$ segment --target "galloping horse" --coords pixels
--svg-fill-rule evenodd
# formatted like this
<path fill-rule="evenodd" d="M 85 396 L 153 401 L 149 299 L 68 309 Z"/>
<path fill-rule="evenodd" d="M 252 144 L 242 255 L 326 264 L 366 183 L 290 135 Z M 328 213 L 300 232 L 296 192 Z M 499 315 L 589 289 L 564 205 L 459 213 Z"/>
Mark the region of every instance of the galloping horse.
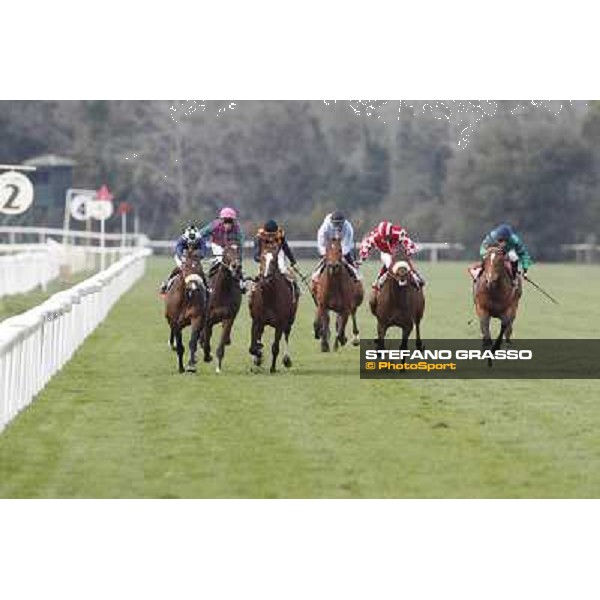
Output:
<path fill-rule="evenodd" d="M 183 364 L 184 348 L 182 338 L 182 329 L 191 324 L 192 330 L 189 344 L 190 358 L 187 367 L 188 372 L 195 372 L 197 345 L 204 328 L 207 302 L 206 291 L 202 277 L 202 267 L 198 253 L 193 252 L 184 255 L 180 272 L 173 282 L 165 297 L 165 316 L 170 326 L 170 345 L 175 341 L 178 358 L 178 365 L 180 374 L 185 371 Z"/>
<path fill-rule="evenodd" d="M 501 247 L 489 246 L 483 259 L 483 269 L 475 283 L 473 288 L 476 313 L 479 318 L 483 344 L 485 348 L 492 346 L 493 351 L 501 347 L 503 335 L 509 343 L 521 293 L 520 287 L 515 288 L 512 282 L 504 251 Z M 491 317 L 500 319 L 501 323 L 500 333 L 492 345 L 490 329 L 490 321 Z"/>
<path fill-rule="evenodd" d="M 341 241 L 340 237 L 334 237 L 327 246 L 324 261 L 324 267 L 316 283 L 315 295 L 317 302 L 317 309 L 314 324 L 315 339 L 321 339 L 321 352 L 328 352 L 330 348 L 329 343 L 330 334 L 329 323 L 329 309 L 337 313 L 336 326 L 336 336 L 333 349 L 338 350 L 338 345 L 344 346 L 347 341 L 345 330 L 348 317 L 352 316 L 353 330 L 353 345 L 359 345 L 359 332 L 356 317 L 356 311 L 362 303 L 364 294 L 362 283 L 352 277 L 344 260 Z"/>
<path fill-rule="evenodd" d="M 420 323 L 423 317 L 425 306 L 424 294 L 421 287 L 415 287 L 408 263 L 403 260 L 395 260 L 391 266 L 380 291 L 372 296 L 370 300 L 371 311 L 377 319 L 377 341 L 379 348 L 383 347 L 386 332 L 389 327 L 396 326 L 402 328 L 402 337 L 401 350 L 407 349 L 409 337 L 414 327 L 416 328 L 416 347 L 420 350 L 424 347 L 420 333 Z"/>
<path fill-rule="evenodd" d="M 283 360 L 283 365 L 287 368 L 291 367 L 292 363 L 289 353 L 289 336 L 294 322 L 298 304 L 298 298 L 294 290 L 294 286 L 279 269 L 277 263 L 277 256 L 280 248 L 277 244 L 269 245 L 265 244 L 261 252 L 260 263 L 260 272 L 250 296 L 249 307 L 252 321 L 251 340 L 249 351 L 254 358 L 254 364 L 258 366 L 262 363 L 262 337 L 265 326 L 272 326 L 275 331 L 272 347 L 272 361 L 270 369 L 271 374 L 276 372 L 276 362 L 279 351 L 280 341 L 283 334 L 285 341 L 285 348 Z"/>
<path fill-rule="evenodd" d="M 210 343 L 213 326 L 222 322 L 221 338 L 216 351 L 217 361 L 216 372 L 220 374 L 225 350 L 225 346 L 231 343 L 231 330 L 241 304 L 241 291 L 240 287 L 241 269 L 240 253 L 237 244 L 225 245 L 220 263 L 210 278 L 211 295 L 208 305 L 204 337 L 204 361 L 209 363 L 212 359 L 210 352 Z"/>

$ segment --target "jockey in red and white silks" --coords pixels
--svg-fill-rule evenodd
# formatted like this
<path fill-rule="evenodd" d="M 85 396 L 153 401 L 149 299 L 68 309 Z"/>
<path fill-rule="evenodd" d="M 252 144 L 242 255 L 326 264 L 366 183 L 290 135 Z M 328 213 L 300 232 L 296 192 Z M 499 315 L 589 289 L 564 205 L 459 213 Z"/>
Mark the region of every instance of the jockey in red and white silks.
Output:
<path fill-rule="evenodd" d="M 381 221 L 363 240 L 360 246 L 359 255 L 361 260 L 365 260 L 373 247 L 377 248 L 380 252 L 380 257 L 383 265 L 373 286 L 376 289 L 380 287 L 384 280 L 387 271 L 392 265 L 394 258 L 397 254 L 403 254 L 414 276 L 415 283 L 420 286 L 424 285 L 425 281 L 416 270 L 410 258 L 418 251 L 418 247 L 410 237 L 405 229 L 399 225 L 395 225 L 388 221 Z"/>

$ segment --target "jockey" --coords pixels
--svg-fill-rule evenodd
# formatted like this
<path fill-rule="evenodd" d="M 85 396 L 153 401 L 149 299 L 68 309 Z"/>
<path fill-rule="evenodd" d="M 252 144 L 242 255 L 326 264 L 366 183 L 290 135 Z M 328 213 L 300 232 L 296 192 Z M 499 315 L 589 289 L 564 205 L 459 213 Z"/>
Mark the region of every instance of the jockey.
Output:
<path fill-rule="evenodd" d="M 485 255 L 487 248 L 494 245 L 498 246 L 503 249 L 510 262 L 513 285 L 518 285 L 519 264 L 524 275 L 533 262 L 527 248 L 513 228 L 508 224 L 501 224 L 488 233 L 483 240 L 480 247 L 480 255 L 482 259 Z M 482 263 L 478 263 L 473 270 L 474 278 L 477 279 L 483 267 Z"/>
<path fill-rule="evenodd" d="M 219 217 L 208 224 L 200 230 L 199 235 L 203 241 L 210 242 L 210 245 L 214 259 L 209 272 L 209 276 L 214 273 L 221 259 L 223 252 L 223 246 L 230 244 L 236 244 L 239 250 L 240 260 L 242 257 L 244 240 L 242 231 L 237 218 L 237 213 L 233 208 L 227 207 L 223 207 L 219 213 Z M 240 287 L 243 293 L 246 291 L 243 273 L 240 282 Z"/>
<path fill-rule="evenodd" d="M 355 260 L 354 251 L 354 231 L 351 224 L 338 209 L 326 216 L 318 231 L 317 238 L 318 251 L 321 258 L 311 278 L 314 282 L 318 278 L 322 271 L 324 266 L 326 249 L 328 243 L 336 236 L 341 238 L 342 250 L 346 264 L 351 275 L 355 280 L 361 279 L 358 270 L 358 265 Z"/>
<path fill-rule="evenodd" d="M 254 261 L 258 263 L 260 259 L 264 245 L 276 245 L 279 249 L 277 259 L 279 271 L 287 277 L 293 283 L 297 296 L 300 292 L 297 282 L 294 277 L 290 274 L 285 261 L 286 256 L 293 268 L 296 265 L 297 261 L 287 241 L 284 230 L 272 219 L 264 223 L 263 227 L 259 229 L 254 240 Z"/>
<path fill-rule="evenodd" d="M 198 251 L 200 258 L 204 258 L 208 252 L 206 245 L 200 236 L 198 228 L 194 223 L 188 223 L 183 232 L 176 242 L 174 259 L 177 266 L 173 270 L 166 281 L 161 283 L 160 293 L 164 295 L 169 288 L 173 280 L 179 273 L 183 261 L 183 257 L 186 252 L 194 250 Z M 206 290 L 208 290 L 208 285 L 203 271 L 202 275 Z"/>
<path fill-rule="evenodd" d="M 415 283 L 417 287 L 421 287 L 425 285 L 425 280 L 416 270 L 410 258 L 413 255 L 418 251 L 418 247 L 410 238 L 406 230 L 402 227 L 398 225 L 394 225 L 388 221 L 382 221 L 361 242 L 359 254 L 362 261 L 366 259 L 372 247 L 376 247 L 381 253 L 380 257 L 383 264 L 377 278 L 372 286 L 373 290 L 378 291 L 385 280 L 387 272 L 391 266 L 395 255 L 402 251 L 410 268 Z"/>

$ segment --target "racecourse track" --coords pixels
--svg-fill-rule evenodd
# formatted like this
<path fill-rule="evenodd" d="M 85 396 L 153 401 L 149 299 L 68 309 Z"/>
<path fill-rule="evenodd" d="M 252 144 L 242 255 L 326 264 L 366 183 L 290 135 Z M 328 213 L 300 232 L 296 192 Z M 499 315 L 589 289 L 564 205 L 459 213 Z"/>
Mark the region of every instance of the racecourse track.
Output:
<path fill-rule="evenodd" d="M 213 365 L 200 364 L 197 374 L 178 374 L 174 355 L 167 347 L 167 329 L 156 287 L 172 267 L 166 258 L 151 258 L 144 278 L 127 293 L 61 372 L 55 376 L 36 400 L 0 436 L 0 497 L 434 497 L 597 497 L 600 493 L 600 441 L 595 424 L 600 420 L 600 384 L 597 380 L 445 381 L 362 381 L 358 374 L 358 348 L 347 346 L 337 353 L 321 354 L 311 330 L 313 307 L 309 294 L 303 294 L 291 344 L 293 367 L 271 375 L 267 369 L 253 373 L 248 351 L 250 328 L 246 300 L 237 319 L 221 375 L 215 374 Z M 600 324 L 600 266 L 537 265 L 531 276 L 560 299 L 560 306 L 553 305 L 527 287 L 515 325 L 515 338 L 595 338 Z M 423 338 L 477 338 L 479 326 L 467 323 L 473 314 L 465 263 L 420 264 L 427 281 Z M 359 315 L 362 338 L 373 336 L 376 324 L 364 304 Z M 363 269 L 369 283 L 376 266 L 374 261 Z M 313 263 L 301 263 L 303 271 L 309 271 Z"/>

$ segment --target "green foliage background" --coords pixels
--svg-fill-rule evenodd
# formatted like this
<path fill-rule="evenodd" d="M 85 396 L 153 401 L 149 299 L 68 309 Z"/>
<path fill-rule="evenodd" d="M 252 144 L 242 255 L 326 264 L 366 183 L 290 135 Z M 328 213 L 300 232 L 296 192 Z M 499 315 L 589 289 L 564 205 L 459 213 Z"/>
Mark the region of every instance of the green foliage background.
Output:
<path fill-rule="evenodd" d="M 269 217 L 281 220 L 294 239 L 312 237 L 325 212 L 338 206 L 359 223 L 359 234 L 382 216 L 402 222 L 421 241 L 463 242 L 473 249 L 484 233 L 501 220 L 511 222 L 521 231 L 536 257 L 547 261 L 560 258 L 560 244 L 584 241 L 597 234 L 600 206 L 599 180 L 600 104 L 596 102 L 554 102 L 504 101 L 494 102 L 356 101 L 184 101 L 0 101 L 0 162 L 14 163 L 45 152 L 65 155 L 77 161 L 74 185 L 81 188 L 108 183 L 120 200 L 132 201 L 140 217 L 142 230 L 155 238 L 173 238 L 187 218 L 203 221 L 212 218 L 220 205 L 227 203 L 238 207 L 247 232 Z M 61 222 L 62 198 L 52 219 Z M 14 223 L 15 218 L 3 217 L 4 224 Z M 107 227 L 118 229 L 116 218 Z"/>

